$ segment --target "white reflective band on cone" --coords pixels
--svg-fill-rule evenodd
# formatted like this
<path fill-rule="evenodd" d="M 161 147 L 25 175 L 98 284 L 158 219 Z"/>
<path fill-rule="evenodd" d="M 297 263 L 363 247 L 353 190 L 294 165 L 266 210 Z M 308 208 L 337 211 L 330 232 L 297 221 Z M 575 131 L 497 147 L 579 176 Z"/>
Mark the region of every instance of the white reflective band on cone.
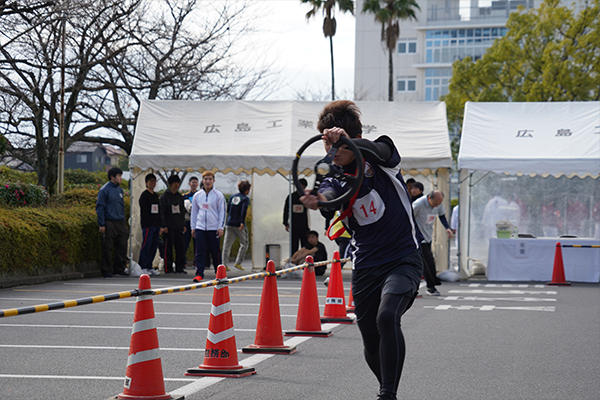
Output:
<path fill-rule="evenodd" d="M 326 304 L 343 304 L 344 300 L 343 298 L 336 298 L 330 297 L 332 298 L 327 297 L 329 298 L 326 298 Z"/>
<path fill-rule="evenodd" d="M 135 333 L 147 330 L 153 329 L 155 328 L 154 319 L 155 318 L 151 318 L 151 319 L 142 320 L 138 321 L 133 324 L 132 332 L 132 336 Z"/>
<path fill-rule="evenodd" d="M 212 305 L 211 308 L 211 314 L 214 316 L 218 316 L 227 312 L 231 310 L 230 303 L 230 301 L 219 306 Z"/>
<path fill-rule="evenodd" d="M 136 302 L 147 300 L 152 298 L 152 295 L 141 295 L 137 297 Z"/>
<path fill-rule="evenodd" d="M 207 339 L 213 343 L 214 344 L 216 344 L 222 341 L 230 338 L 234 336 L 235 334 L 233 326 L 232 328 L 222 331 L 218 333 L 214 333 L 209 330 L 208 329 Z"/>
<path fill-rule="evenodd" d="M 154 360 L 159 358 L 159 349 L 152 349 L 143 351 L 129 355 L 128 357 L 127 366 L 130 366 L 142 362 Z"/>

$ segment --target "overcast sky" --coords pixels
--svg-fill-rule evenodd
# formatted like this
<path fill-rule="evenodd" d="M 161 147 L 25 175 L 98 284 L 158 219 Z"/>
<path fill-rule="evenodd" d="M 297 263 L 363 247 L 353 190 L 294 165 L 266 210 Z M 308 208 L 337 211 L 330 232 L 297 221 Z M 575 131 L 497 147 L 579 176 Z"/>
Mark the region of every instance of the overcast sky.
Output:
<path fill-rule="evenodd" d="M 322 29 L 323 17 L 320 13 L 307 22 L 305 15 L 311 8 L 298 0 L 252 0 L 251 11 L 253 15 L 257 15 L 252 24 L 257 31 L 247 38 L 249 46 L 254 47 L 253 55 L 263 62 L 273 63 L 270 69 L 274 74 L 272 79 L 277 87 L 266 99 L 271 100 L 294 100 L 298 98 L 298 92 L 308 97 L 309 101 L 313 95 L 321 96 L 323 100 L 329 100 L 331 88 L 329 40 L 323 36 Z M 353 91 L 354 61 L 354 31 L 355 21 L 353 15 L 336 13 L 337 31 L 333 39 L 336 87 L 336 97 L 352 97 Z"/>

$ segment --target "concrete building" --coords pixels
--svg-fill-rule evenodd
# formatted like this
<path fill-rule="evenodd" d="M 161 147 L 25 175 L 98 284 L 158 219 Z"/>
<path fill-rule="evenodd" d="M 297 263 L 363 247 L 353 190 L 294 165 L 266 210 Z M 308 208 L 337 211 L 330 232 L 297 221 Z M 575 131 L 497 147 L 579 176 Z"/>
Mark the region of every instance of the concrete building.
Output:
<path fill-rule="evenodd" d="M 435 101 L 448 92 L 448 83 L 451 76 L 453 62 L 469 56 L 476 60 L 480 58 L 496 39 L 506 35 L 505 25 L 510 13 L 522 6 L 526 9 L 538 7 L 542 0 L 418 0 L 421 10 L 417 12 L 417 21 L 404 20 L 400 24 L 400 34 L 393 60 L 394 66 L 395 86 L 394 101 Z M 388 61 L 387 50 L 381 40 L 381 25 L 375 21 L 373 15 L 362 13 L 364 0 L 356 0 L 355 76 L 354 93 L 356 100 L 387 100 L 388 86 Z M 568 1 L 564 4 L 575 4 L 576 9 L 583 7 L 584 1 Z"/>

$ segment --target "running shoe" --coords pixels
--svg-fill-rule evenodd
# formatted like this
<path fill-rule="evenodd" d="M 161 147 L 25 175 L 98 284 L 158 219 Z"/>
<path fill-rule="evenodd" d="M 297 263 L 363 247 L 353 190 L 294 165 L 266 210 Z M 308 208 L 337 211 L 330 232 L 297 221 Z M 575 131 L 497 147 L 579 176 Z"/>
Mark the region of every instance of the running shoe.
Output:
<path fill-rule="evenodd" d="M 436 289 L 435 288 L 433 289 L 427 289 L 427 294 L 431 296 L 440 296 L 440 292 Z"/>
<path fill-rule="evenodd" d="M 193 282 L 196 282 L 197 283 L 202 281 L 203 277 L 202 277 L 199 275 L 198 275 L 193 278 Z"/>
<path fill-rule="evenodd" d="M 328 286 L 329 281 L 329 277 L 327 277 L 323 282 L 324 285 L 327 286 Z"/>
<path fill-rule="evenodd" d="M 234 267 L 239 270 L 243 271 L 244 269 L 242 265 L 240 264 L 234 264 Z"/>

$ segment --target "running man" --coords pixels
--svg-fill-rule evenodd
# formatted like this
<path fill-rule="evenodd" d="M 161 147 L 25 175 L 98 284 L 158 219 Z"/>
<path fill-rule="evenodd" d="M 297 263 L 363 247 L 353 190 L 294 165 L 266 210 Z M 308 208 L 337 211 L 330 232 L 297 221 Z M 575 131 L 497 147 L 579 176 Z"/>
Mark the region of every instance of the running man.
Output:
<path fill-rule="evenodd" d="M 411 306 L 417 293 L 423 269 L 419 248 L 418 231 L 414 222 L 410 200 L 400 169 L 400 156 L 390 137 L 382 136 L 372 141 L 361 138 L 362 128 L 359 108 L 352 101 L 334 101 L 326 106 L 319 116 L 318 129 L 322 133 L 326 151 L 343 136 L 350 137 L 361 151 L 366 162 L 364 166 L 357 166 L 352 151 L 342 144 L 334 158 L 334 163 L 343 167 L 346 173 L 355 173 L 357 167 L 364 168 L 364 180 L 353 203 L 343 205 L 343 209 L 351 208 L 351 213 L 343 220 L 352 235 L 352 248 L 353 271 L 352 284 L 358 325 L 363 339 L 365 359 L 380 383 L 378 399 L 395 400 L 405 357 L 405 344 L 401 328 L 401 317 Z M 318 201 L 337 198 L 347 190 L 345 183 L 329 178 L 320 185 L 318 196 L 307 193 L 300 199 L 307 208 L 318 209 Z M 331 215 L 335 210 L 321 208 L 321 213 Z"/>

